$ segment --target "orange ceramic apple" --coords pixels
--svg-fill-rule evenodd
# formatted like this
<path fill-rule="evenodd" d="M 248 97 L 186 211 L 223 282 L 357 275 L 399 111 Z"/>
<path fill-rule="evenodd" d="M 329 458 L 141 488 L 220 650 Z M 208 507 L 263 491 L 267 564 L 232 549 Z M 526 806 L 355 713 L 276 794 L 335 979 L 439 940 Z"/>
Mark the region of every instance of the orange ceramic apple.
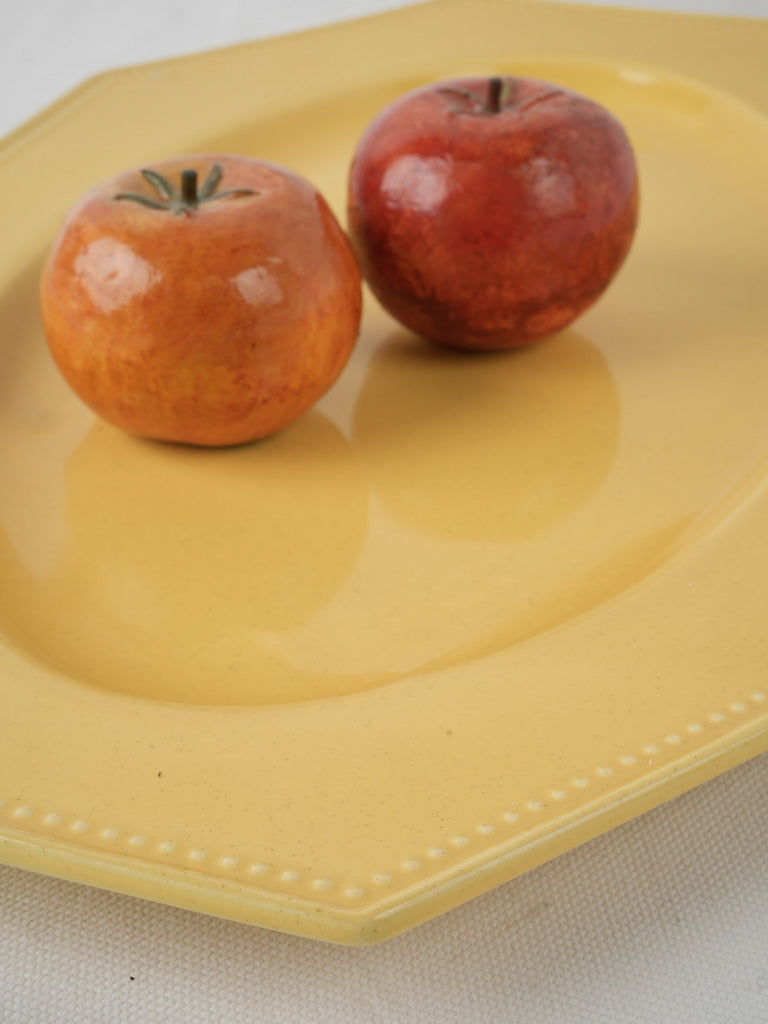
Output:
<path fill-rule="evenodd" d="M 134 434 L 164 440 L 212 446 L 242 443 L 271 434 L 295 420 L 326 392 L 344 368 L 358 335 L 361 311 L 361 275 L 349 241 L 323 198 L 309 182 L 282 167 L 245 157 L 222 155 L 187 157 L 160 162 L 151 169 L 129 171 L 93 188 L 71 209 L 48 255 L 41 280 L 41 308 L 46 336 L 55 362 L 74 391 L 103 419 Z"/>
<path fill-rule="evenodd" d="M 494 77 L 444 81 L 410 92 L 383 110 L 362 136 L 351 167 L 349 183 L 349 227 L 366 279 L 382 305 L 405 326 L 434 341 L 465 349 L 502 349 L 527 344 L 561 329 L 581 315 L 605 290 L 627 255 L 635 232 L 638 204 L 637 170 L 631 145 L 620 122 L 601 105 L 570 90 L 535 79 Z"/>

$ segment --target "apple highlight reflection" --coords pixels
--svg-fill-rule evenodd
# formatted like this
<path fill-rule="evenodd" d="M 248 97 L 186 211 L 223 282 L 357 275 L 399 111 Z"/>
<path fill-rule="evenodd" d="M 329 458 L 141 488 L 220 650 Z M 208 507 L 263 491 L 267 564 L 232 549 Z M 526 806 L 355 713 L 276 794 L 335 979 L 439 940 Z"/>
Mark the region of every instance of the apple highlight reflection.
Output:
<path fill-rule="evenodd" d="M 422 156 L 415 154 L 405 154 L 388 167 L 383 177 L 381 189 L 387 203 L 395 208 L 406 207 L 422 213 L 436 213 L 450 189 L 451 161 L 444 157 Z"/>
<path fill-rule="evenodd" d="M 152 263 L 140 256 L 131 246 L 110 237 L 102 237 L 91 242 L 77 257 L 74 264 L 74 270 L 81 285 L 87 293 L 93 306 L 107 313 L 112 313 L 130 304 L 133 300 L 146 295 L 162 276 Z"/>
<path fill-rule="evenodd" d="M 263 265 L 249 268 L 239 273 L 233 278 L 232 282 L 244 300 L 250 305 L 261 308 L 279 305 L 285 301 L 283 289 L 278 278 L 269 267 Z M 275 262 L 283 262 L 276 258 Z"/>

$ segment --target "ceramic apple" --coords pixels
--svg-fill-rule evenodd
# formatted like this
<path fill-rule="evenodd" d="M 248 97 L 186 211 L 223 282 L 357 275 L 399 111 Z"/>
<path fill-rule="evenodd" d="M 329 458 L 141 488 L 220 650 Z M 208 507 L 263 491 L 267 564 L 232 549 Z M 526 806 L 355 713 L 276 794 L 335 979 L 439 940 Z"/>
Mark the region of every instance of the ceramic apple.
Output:
<path fill-rule="evenodd" d="M 359 141 L 349 173 L 348 225 L 366 280 L 383 307 L 410 330 L 444 345 L 469 349 L 503 349 L 528 344 L 562 329 L 589 308 L 606 289 L 628 254 L 636 228 L 638 211 L 638 174 L 632 147 L 620 122 L 601 105 L 568 89 L 532 78 L 460 78 L 416 89 L 390 104 L 371 123 Z"/>
<path fill-rule="evenodd" d="M 103 419 L 131 433 L 156 439 L 210 446 L 244 443 L 274 433 L 294 421 L 327 391 L 344 368 L 358 335 L 361 312 L 361 277 L 350 242 L 324 199 L 309 182 L 282 167 L 245 157 L 222 155 L 177 158 L 125 173 L 94 187 L 69 212 L 48 254 L 41 281 L 41 307 L 44 329 L 53 358 L 74 392 Z"/>

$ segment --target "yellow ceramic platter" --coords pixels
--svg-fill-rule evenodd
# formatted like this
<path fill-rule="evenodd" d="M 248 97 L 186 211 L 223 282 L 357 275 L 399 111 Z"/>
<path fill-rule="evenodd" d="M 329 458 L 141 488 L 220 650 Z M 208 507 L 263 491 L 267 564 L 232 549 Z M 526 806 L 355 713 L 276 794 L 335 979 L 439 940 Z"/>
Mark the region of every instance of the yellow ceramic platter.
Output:
<path fill-rule="evenodd" d="M 0 154 L 3 236 L 0 265 L 0 857 L 8 863 L 305 936 L 360 945 L 381 940 L 450 908 L 767 748 L 768 446 L 768 295 L 764 249 L 768 219 L 768 82 L 764 73 L 768 23 L 478 0 L 428 4 L 322 30 L 109 74 L 90 81 L 4 141 Z M 217 453 L 144 443 L 94 421 L 54 371 L 41 335 L 35 293 L 42 256 L 65 211 L 89 185 L 123 168 L 186 152 L 233 151 L 287 164 L 316 182 L 342 217 L 346 167 L 360 131 L 381 105 L 418 83 L 457 73 L 531 73 L 587 92 L 619 115 L 636 146 L 642 178 L 642 222 L 632 255 L 608 293 L 573 329 L 509 357 L 467 357 L 431 349 L 394 325 L 368 296 L 358 352 L 332 392 L 298 424 L 267 442 Z"/>

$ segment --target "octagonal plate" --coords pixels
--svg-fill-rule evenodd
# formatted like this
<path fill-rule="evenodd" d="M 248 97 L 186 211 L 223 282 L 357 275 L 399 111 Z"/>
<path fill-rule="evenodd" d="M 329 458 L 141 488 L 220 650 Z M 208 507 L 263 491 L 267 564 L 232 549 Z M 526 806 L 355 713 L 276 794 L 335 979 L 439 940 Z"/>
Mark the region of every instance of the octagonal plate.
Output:
<path fill-rule="evenodd" d="M 355 944 L 379 941 L 453 907 L 768 747 L 765 608 L 768 574 L 765 227 L 768 222 L 768 88 L 762 66 L 767 24 L 522 3 L 433 3 L 294 36 L 119 71 L 91 80 L 7 139 L 0 150 L 4 243 L 0 258 L 0 729 L 0 856 L 6 862 L 164 902 L 317 938 Z M 456 73 L 534 73 L 588 93 L 621 117 L 636 147 L 642 179 L 642 220 L 631 257 L 602 301 L 570 330 L 511 357 L 466 357 L 434 350 L 397 327 L 368 295 L 360 344 L 343 377 L 317 408 L 277 438 L 235 450 L 212 452 L 143 443 L 95 421 L 61 382 L 46 353 L 35 295 L 42 257 L 66 209 L 92 183 L 125 168 L 186 152 L 239 152 L 291 166 L 320 186 L 342 219 L 346 167 L 359 134 L 380 106 L 414 85 Z"/>

